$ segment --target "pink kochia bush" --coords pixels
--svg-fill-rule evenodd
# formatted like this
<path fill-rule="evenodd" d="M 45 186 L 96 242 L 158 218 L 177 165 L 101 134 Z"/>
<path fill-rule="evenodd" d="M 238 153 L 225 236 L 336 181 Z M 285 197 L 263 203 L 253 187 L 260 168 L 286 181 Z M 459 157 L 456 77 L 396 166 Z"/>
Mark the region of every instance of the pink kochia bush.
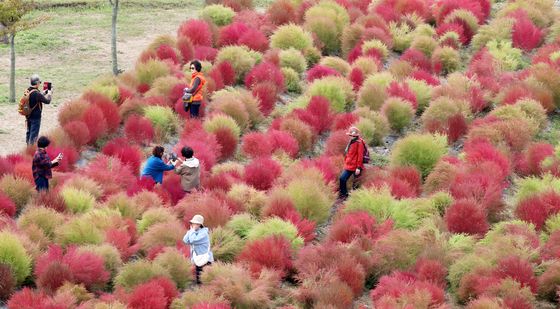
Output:
<path fill-rule="evenodd" d="M 543 35 L 542 30 L 537 27 L 530 19 L 525 11 L 518 9 L 511 14 L 516 20 L 513 26 L 512 33 L 512 41 L 514 47 L 523 49 L 525 51 L 530 51 L 539 46 L 542 41 Z"/>
<path fill-rule="evenodd" d="M 128 300 L 128 308 L 139 309 L 163 309 L 168 308 L 171 303 L 179 294 L 175 285 L 170 279 L 163 277 L 159 277 L 151 280 L 143 284 L 136 286 L 134 290 L 131 294 Z"/>
<path fill-rule="evenodd" d="M 388 220 L 386 224 L 377 225 L 375 218 L 365 211 L 358 211 L 356 212 L 351 212 L 345 215 L 334 223 L 330 230 L 328 239 L 331 241 L 336 241 L 345 243 L 349 243 L 358 238 L 364 238 L 373 241 L 381 236 L 392 227 L 392 223 Z"/>
<path fill-rule="evenodd" d="M 15 204 L 10 198 L 0 191 L 0 215 L 6 215 L 10 217 L 14 216 L 16 212 L 16 206 Z"/>
<path fill-rule="evenodd" d="M 105 268 L 103 259 L 95 254 L 88 252 L 79 252 L 76 247 L 69 247 L 64 254 L 62 248 L 57 245 L 51 245 L 47 251 L 37 259 L 34 272 L 39 286 L 48 292 L 54 292 L 67 281 L 74 283 L 83 284 L 89 289 L 96 287 L 102 287 L 109 279 L 110 275 Z"/>
<path fill-rule="evenodd" d="M 320 79 L 327 76 L 340 76 L 341 74 L 336 70 L 330 67 L 318 64 L 313 67 L 307 71 L 306 75 L 306 79 L 308 83 L 312 82 L 316 79 Z"/>
<path fill-rule="evenodd" d="M 272 145 L 270 139 L 268 139 L 264 133 L 256 132 L 251 132 L 244 135 L 242 141 L 241 148 L 243 153 L 248 156 L 254 158 L 265 156 L 269 156 L 272 151 Z"/>
<path fill-rule="evenodd" d="M 247 263 L 249 268 L 254 275 L 258 276 L 263 268 L 267 268 L 278 271 L 282 277 L 286 276 L 292 267 L 292 263 L 291 259 L 292 253 L 291 243 L 282 236 L 270 236 L 266 238 L 253 241 L 246 244 L 243 250 L 238 257 L 238 262 Z"/>
<path fill-rule="evenodd" d="M 294 110 L 294 114 L 301 120 L 306 123 L 314 130 L 315 134 L 321 134 L 329 130 L 335 115 L 330 107 L 330 103 L 328 99 L 322 96 L 313 96 L 310 100 L 308 106 L 304 109 L 298 109 Z"/>
<path fill-rule="evenodd" d="M 139 174 L 140 170 L 141 161 L 143 160 L 143 155 L 141 151 L 137 146 L 129 145 L 125 138 L 117 138 L 112 140 L 105 145 L 102 150 L 103 154 L 116 157 L 125 165 L 129 167 L 134 174 Z"/>
<path fill-rule="evenodd" d="M 244 179 L 246 183 L 260 190 L 267 190 L 271 188 L 274 182 L 282 173 L 282 169 L 281 165 L 274 160 L 269 157 L 261 157 L 255 159 L 245 167 L 244 174 Z"/>

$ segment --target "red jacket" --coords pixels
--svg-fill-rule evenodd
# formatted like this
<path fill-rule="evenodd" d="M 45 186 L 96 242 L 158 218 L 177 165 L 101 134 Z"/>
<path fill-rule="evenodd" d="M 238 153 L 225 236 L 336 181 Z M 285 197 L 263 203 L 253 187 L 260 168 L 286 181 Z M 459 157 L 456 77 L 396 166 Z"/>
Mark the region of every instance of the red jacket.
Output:
<path fill-rule="evenodd" d="M 351 143 L 345 155 L 344 162 L 344 170 L 355 171 L 358 167 L 362 170 L 364 169 L 363 162 L 363 158 L 365 146 L 364 141 L 360 138 L 358 138 L 357 141 Z"/>

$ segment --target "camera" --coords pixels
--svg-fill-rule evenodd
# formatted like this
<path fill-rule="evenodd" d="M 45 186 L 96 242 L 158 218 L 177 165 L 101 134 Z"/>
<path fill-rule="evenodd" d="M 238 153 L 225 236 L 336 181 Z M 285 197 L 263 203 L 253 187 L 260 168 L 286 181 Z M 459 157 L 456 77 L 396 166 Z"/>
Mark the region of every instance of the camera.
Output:
<path fill-rule="evenodd" d="M 176 161 L 178 157 L 178 156 L 177 154 L 173 152 L 173 153 L 170 154 L 170 160 L 172 161 Z"/>
<path fill-rule="evenodd" d="M 51 90 L 52 88 L 52 82 L 48 82 L 46 80 L 43 84 L 43 88 L 44 92 L 46 90 Z"/>

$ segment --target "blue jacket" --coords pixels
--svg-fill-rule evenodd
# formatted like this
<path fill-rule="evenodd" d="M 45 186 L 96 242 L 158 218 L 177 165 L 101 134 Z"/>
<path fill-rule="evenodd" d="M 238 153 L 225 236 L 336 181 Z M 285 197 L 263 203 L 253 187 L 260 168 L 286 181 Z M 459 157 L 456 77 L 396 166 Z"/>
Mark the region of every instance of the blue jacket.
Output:
<path fill-rule="evenodd" d="M 191 261 L 194 265 L 194 259 L 192 258 L 193 254 L 193 250 L 198 255 L 204 254 L 209 251 L 209 263 L 214 261 L 213 257 L 213 253 L 209 250 L 210 244 L 209 231 L 207 227 L 203 227 L 196 231 L 190 230 L 186 233 L 183 239 L 184 243 L 190 246 L 191 254 Z"/>
<path fill-rule="evenodd" d="M 154 156 L 151 156 L 147 161 L 145 166 L 141 174 L 143 176 L 151 176 L 156 183 L 162 183 L 163 177 L 163 172 L 166 171 L 173 170 L 174 166 L 171 164 L 168 165 L 164 163 L 162 159 Z"/>

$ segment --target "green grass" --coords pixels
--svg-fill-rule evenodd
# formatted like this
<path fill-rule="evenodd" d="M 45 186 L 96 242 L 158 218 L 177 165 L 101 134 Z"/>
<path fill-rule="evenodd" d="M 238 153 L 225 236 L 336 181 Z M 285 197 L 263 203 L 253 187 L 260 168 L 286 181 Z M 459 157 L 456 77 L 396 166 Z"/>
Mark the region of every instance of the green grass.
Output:
<path fill-rule="evenodd" d="M 111 7 L 108 0 L 37 0 L 38 9 L 29 14 L 29 18 L 46 15 L 51 18 L 35 28 L 19 33 L 16 37 L 16 102 L 28 84 L 28 77 L 34 73 L 39 73 L 43 80 L 52 82 L 55 88 L 53 104 L 58 104 L 80 95 L 84 88 L 97 78 L 111 72 L 110 42 L 111 22 Z M 175 34 L 181 22 L 188 18 L 197 17 L 202 7 L 202 2 L 191 0 L 143 0 L 129 1 L 121 1 L 118 19 L 117 40 L 119 67 L 125 70 L 133 69 L 137 57 L 153 39 L 162 34 Z M 0 59 L 6 59 L 6 65 L 0 65 L 0 104 L 8 103 L 9 81 L 9 45 L 0 44 Z"/>

